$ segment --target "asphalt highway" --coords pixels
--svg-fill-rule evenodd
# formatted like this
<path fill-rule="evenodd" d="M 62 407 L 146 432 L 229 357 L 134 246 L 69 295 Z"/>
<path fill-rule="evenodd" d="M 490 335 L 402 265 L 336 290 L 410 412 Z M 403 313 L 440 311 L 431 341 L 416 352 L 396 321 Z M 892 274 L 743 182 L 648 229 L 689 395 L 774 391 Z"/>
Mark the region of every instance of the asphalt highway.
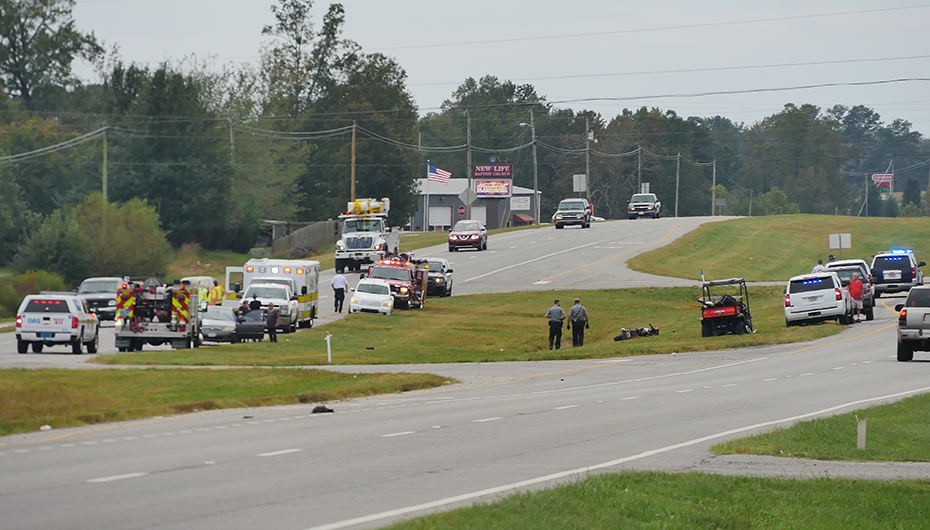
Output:
<path fill-rule="evenodd" d="M 401 518 L 495 499 L 507 493 L 568 482 L 595 473 L 628 469 L 685 470 L 807 477 L 826 476 L 928 477 L 927 465 L 849 464 L 713 457 L 706 449 L 715 442 L 930 391 L 930 362 L 897 363 L 894 356 L 894 312 L 881 306 L 874 321 L 852 325 L 838 336 L 811 343 L 724 351 L 596 360 L 520 363 L 333 367 L 344 372 L 416 371 L 443 374 L 463 382 L 431 390 L 330 403 L 333 414 L 311 414 L 313 405 L 215 411 L 84 428 L 46 431 L 0 438 L 0 510 L 3 529 L 139 528 L 322 529 L 379 527 Z M 453 262 L 455 295 L 477 292 L 693 284 L 629 272 L 622 263 L 632 255 L 667 243 L 706 219 L 662 219 L 595 224 L 591 229 L 533 230 L 491 236 L 488 252 L 446 253 L 445 247 L 417 253 L 421 256 L 440 251 Z M 14 366 L 7 343 L 0 341 L 0 366 Z M 20 364 L 37 355 L 12 355 Z M 71 362 L 82 357 L 54 354 Z"/>

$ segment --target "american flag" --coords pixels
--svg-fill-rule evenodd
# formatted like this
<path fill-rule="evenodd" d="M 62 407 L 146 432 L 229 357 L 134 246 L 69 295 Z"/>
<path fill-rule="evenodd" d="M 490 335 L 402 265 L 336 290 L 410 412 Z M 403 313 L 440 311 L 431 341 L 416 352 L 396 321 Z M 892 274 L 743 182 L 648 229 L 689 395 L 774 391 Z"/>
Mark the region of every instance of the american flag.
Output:
<path fill-rule="evenodd" d="M 451 176 L 451 172 L 428 165 L 428 180 L 430 181 L 442 183 L 448 186 L 449 179 Z"/>

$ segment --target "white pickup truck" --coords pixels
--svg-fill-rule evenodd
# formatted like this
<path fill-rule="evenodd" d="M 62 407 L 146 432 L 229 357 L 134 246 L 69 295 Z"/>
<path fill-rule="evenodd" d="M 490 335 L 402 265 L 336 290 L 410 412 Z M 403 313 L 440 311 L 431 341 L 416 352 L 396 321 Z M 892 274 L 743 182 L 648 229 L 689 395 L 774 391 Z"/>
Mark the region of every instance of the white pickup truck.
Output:
<path fill-rule="evenodd" d="M 44 346 L 62 345 L 71 346 L 73 354 L 81 354 L 85 345 L 89 353 L 97 353 L 99 342 L 99 321 L 97 316 L 89 310 L 85 302 L 75 293 L 43 293 L 25 297 L 17 312 L 16 325 L 16 333 L 18 353 L 26 354 L 31 343 L 33 353 L 41 353 Z"/>
<path fill-rule="evenodd" d="M 279 315 L 277 328 L 286 333 L 297 331 L 298 322 L 298 297 L 294 295 L 289 285 L 285 283 L 267 283 L 261 279 L 256 279 L 249 284 L 244 293 L 242 299 L 246 302 L 252 301 L 253 297 L 259 301 L 263 310 L 271 303 L 277 308 Z"/>

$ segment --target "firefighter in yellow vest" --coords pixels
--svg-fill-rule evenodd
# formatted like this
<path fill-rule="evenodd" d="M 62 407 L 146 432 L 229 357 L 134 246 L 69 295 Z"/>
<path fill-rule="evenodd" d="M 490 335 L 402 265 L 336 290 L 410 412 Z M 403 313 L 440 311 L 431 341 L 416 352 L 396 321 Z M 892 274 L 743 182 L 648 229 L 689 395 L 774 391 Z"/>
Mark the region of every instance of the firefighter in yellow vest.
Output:
<path fill-rule="evenodd" d="M 209 291 L 209 305 L 221 305 L 225 297 L 225 291 L 223 287 L 219 285 L 217 280 L 214 280 L 214 284 L 213 288 Z"/>
<path fill-rule="evenodd" d="M 204 281 L 199 281 L 198 284 L 198 306 L 203 302 L 208 301 L 209 294 L 209 290 L 207 286 L 208 284 Z"/>

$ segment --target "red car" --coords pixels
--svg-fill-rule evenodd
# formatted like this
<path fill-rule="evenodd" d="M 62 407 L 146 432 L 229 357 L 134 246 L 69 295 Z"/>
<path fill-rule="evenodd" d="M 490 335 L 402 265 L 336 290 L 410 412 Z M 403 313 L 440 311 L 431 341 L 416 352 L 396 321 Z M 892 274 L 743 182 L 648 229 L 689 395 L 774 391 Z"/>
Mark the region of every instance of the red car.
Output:
<path fill-rule="evenodd" d="M 487 231 L 484 225 L 480 221 L 474 220 L 463 220 L 456 223 L 449 235 L 448 248 L 450 252 L 456 251 L 463 247 L 470 247 L 479 250 L 487 250 Z"/>

